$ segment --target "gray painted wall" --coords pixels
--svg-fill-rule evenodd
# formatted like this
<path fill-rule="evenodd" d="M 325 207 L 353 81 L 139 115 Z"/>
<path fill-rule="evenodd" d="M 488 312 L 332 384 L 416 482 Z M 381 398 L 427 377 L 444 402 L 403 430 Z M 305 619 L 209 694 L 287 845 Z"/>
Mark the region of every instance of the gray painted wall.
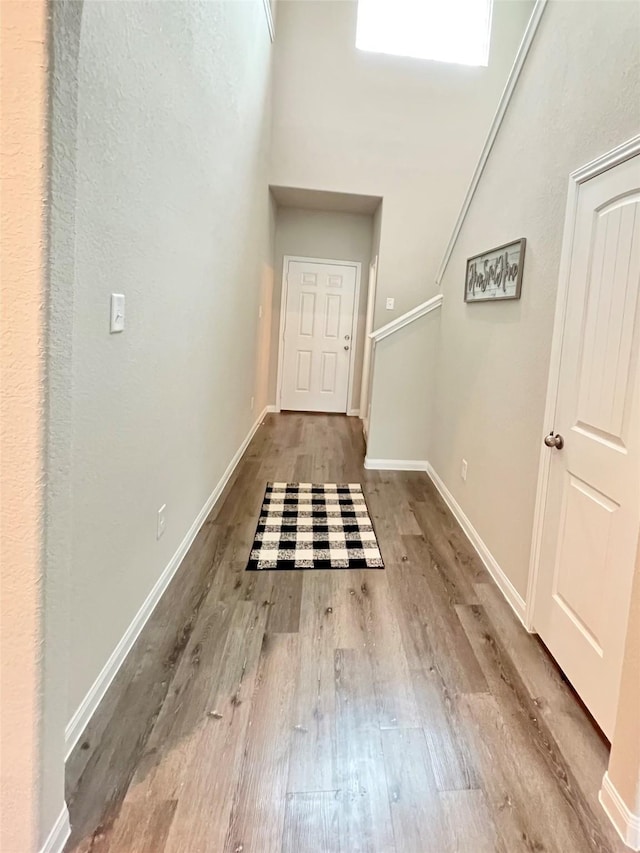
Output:
<path fill-rule="evenodd" d="M 490 66 L 479 68 L 365 52 L 355 49 L 357 0 L 278 0 L 278 28 L 274 54 L 274 94 L 271 184 L 365 194 L 384 197 L 377 300 L 376 325 L 385 323 L 425 300 L 433 291 L 436 271 L 532 8 L 530 0 L 494 0 Z M 396 297 L 395 311 L 388 313 L 384 308 L 386 296 Z"/>
<path fill-rule="evenodd" d="M 522 597 L 526 592 L 539 454 L 544 433 L 552 426 L 543 422 L 557 284 L 569 173 L 631 137 L 640 130 L 639 5 L 625 2 L 549 3 L 487 164 L 442 283 L 444 298 L 436 371 L 436 387 L 430 461 Z M 521 300 L 499 304 L 468 305 L 463 302 L 466 257 L 521 236 L 528 238 Z M 468 477 L 464 484 L 459 474 L 462 456 L 468 460 Z"/>
<path fill-rule="evenodd" d="M 41 777 L 41 813 L 43 841 L 58 815 L 64 796 L 65 727 L 68 721 L 69 637 L 69 600 L 73 520 L 71 483 L 74 404 L 72 382 L 72 348 L 75 288 L 78 65 L 84 2 L 77 0 L 59 0 L 51 4 L 50 57 L 50 196 L 52 200 L 49 216 L 49 302 L 47 448 L 48 485 L 46 507 L 45 618 L 43 716 L 43 769 Z"/>
<path fill-rule="evenodd" d="M 357 0 L 280 0 L 274 58 L 274 96 L 271 180 L 272 184 L 375 195 L 383 198 L 379 250 L 375 327 L 381 326 L 434 295 L 437 270 L 532 9 L 530 0 L 494 0 L 489 67 L 479 68 L 363 52 L 355 48 Z M 433 343 L 409 342 L 406 347 L 395 342 L 379 347 L 376 357 L 378 377 L 372 392 L 369 454 L 376 459 L 424 458 L 430 425 L 428 404 L 414 408 L 420 394 L 433 395 Z M 384 310 L 387 296 L 395 297 L 395 311 Z M 435 324 L 425 320 L 425 332 Z M 425 377 L 424 366 L 432 371 Z"/>
<path fill-rule="evenodd" d="M 69 648 L 67 721 L 76 710 L 215 487 L 267 400 L 256 338 L 259 301 L 272 276 L 272 230 L 267 182 L 271 47 L 262 3 L 255 2 L 90 2 L 84 6 L 77 64 L 69 58 L 77 48 L 76 25 L 54 29 L 54 110 L 58 144 L 53 146 L 54 170 L 68 174 L 53 203 L 61 205 L 54 236 L 68 264 L 55 275 L 75 280 L 71 318 L 60 318 L 61 347 L 74 353 L 70 377 L 74 409 L 55 420 L 53 444 L 74 447 L 69 489 L 72 514 L 68 611 Z M 126 330 L 120 335 L 108 334 L 110 293 L 126 294 Z M 157 509 L 167 503 L 167 527 L 163 538 L 156 540 Z"/>

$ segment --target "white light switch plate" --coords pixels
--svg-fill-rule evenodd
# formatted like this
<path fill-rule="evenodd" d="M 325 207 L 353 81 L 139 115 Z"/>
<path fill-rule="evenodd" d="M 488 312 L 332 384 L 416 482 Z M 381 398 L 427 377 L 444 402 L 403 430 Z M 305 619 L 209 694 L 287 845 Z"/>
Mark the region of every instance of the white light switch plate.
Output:
<path fill-rule="evenodd" d="M 111 293 L 110 333 L 120 332 L 124 330 L 125 324 L 125 298 L 124 294 Z"/>
<path fill-rule="evenodd" d="M 157 520 L 157 539 L 160 539 L 164 533 L 166 528 L 166 504 L 164 504 L 158 509 Z"/>
<path fill-rule="evenodd" d="M 393 310 L 395 305 L 395 299 L 392 297 L 387 297 L 386 302 L 386 309 L 389 310 Z"/>

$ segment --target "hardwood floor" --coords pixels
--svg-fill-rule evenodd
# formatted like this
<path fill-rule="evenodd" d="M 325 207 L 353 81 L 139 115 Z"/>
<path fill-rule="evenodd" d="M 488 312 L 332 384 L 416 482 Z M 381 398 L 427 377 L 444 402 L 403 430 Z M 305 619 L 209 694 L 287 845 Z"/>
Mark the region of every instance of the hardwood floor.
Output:
<path fill-rule="evenodd" d="M 340 416 L 270 414 L 256 435 L 227 490 L 205 525 L 68 762 L 67 777 L 72 834 L 66 850 L 123 853 L 488 853 L 625 851 L 596 799 L 608 757 L 607 746 L 541 644 L 521 627 L 424 473 L 365 472 L 359 420 Z M 383 571 L 244 572 L 267 479 L 286 481 L 363 482 L 387 570 Z"/>

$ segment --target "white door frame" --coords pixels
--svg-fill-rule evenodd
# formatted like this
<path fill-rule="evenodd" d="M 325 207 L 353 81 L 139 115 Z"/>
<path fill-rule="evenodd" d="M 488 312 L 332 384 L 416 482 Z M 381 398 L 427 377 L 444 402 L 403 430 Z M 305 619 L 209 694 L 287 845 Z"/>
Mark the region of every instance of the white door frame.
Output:
<path fill-rule="evenodd" d="M 367 307 L 363 356 L 359 411 L 359 415 L 363 422 L 363 429 L 366 439 L 368 434 L 370 381 L 371 375 L 373 342 L 370 338 L 370 334 L 373 330 L 375 302 L 377 283 L 377 274 L 378 256 L 376 255 L 370 265 L 369 270 L 369 278 L 367 298 Z"/>
<path fill-rule="evenodd" d="M 640 135 L 636 135 L 624 143 L 583 166 L 570 174 L 559 273 L 556 305 L 543 429 L 540 439 L 541 446 L 535 507 L 525 617 L 525 625 L 529 631 L 535 631 L 534 617 L 544 520 L 552 455 L 548 448 L 544 447 L 543 437 L 553 430 L 557 407 L 562 349 L 569 285 L 570 266 L 573 248 L 578 196 L 580 185 L 640 153 Z"/>
<path fill-rule="evenodd" d="M 359 300 L 362 262 L 289 255 L 284 255 L 283 259 L 280 316 L 278 335 L 278 363 L 275 412 L 281 412 L 282 377 L 284 360 L 284 340 L 285 322 L 288 292 L 287 274 L 289 262 L 311 263 L 337 265 L 355 268 L 356 275 L 351 336 L 351 345 L 347 397 L 347 407 L 346 414 L 351 415 L 358 415 L 358 411 L 353 409 L 353 393 L 355 364 L 358 341 L 358 334 Z"/>

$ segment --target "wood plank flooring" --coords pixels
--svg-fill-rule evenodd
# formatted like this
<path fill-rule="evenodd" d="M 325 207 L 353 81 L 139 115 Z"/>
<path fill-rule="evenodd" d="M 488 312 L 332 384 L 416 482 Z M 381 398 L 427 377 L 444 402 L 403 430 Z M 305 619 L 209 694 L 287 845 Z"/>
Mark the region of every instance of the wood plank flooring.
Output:
<path fill-rule="evenodd" d="M 625 849 L 598 805 L 597 795 L 608 757 L 608 747 L 540 642 L 521 627 L 425 474 L 364 471 L 360 420 L 339 416 L 279 414 L 267 418 L 67 764 L 67 797 L 73 828 L 68 853 L 438 853 L 620 853 Z M 248 573 L 244 570 L 267 480 L 363 483 L 387 570 Z"/>

